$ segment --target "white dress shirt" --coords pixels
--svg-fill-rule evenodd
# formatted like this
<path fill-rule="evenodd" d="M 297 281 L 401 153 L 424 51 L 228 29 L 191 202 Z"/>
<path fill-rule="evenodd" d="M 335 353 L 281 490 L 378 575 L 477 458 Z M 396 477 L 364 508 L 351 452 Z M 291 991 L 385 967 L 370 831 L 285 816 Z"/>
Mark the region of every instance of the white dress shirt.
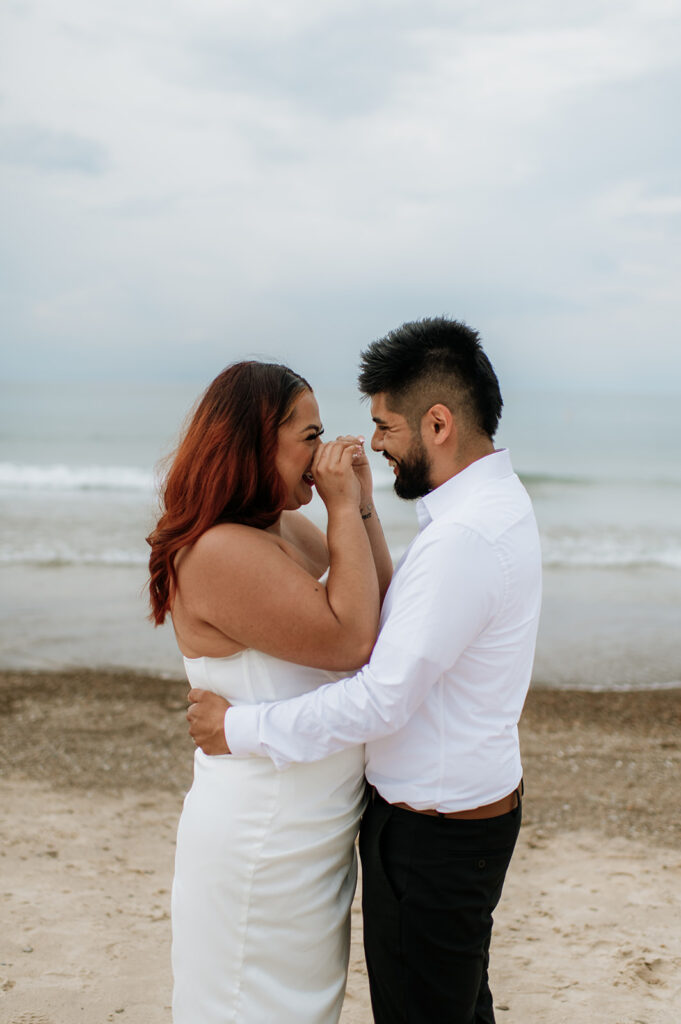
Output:
<path fill-rule="evenodd" d="M 507 450 L 500 450 L 473 463 L 417 502 L 419 532 L 397 566 L 382 608 L 380 633 L 368 664 L 354 675 L 287 701 L 229 708 L 225 716 L 225 737 L 234 756 L 268 755 L 280 769 L 292 762 L 316 761 L 353 744 L 366 743 L 366 777 L 387 801 L 450 812 L 478 807 L 504 797 L 518 785 L 522 776 L 517 726 L 530 681 L 541 601 L 541 559 L 538 533 L 530 499 L 515 473 Z"/>

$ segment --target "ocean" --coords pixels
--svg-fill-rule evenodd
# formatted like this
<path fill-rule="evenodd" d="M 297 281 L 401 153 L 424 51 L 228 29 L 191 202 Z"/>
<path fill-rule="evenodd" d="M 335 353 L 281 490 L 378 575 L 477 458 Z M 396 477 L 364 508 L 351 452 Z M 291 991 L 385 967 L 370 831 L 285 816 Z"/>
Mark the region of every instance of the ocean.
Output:
<path fill-rule="evenodd" d="M 154 629 L 146 619 L 146 537 L 154 522 L 159 460 L 173 449 L 183 420 L 207 381 L 189 380 L 147 382 L 130 380 L 0 383 L 0 541 L 1 605 L 0 668 L 29 670 L 81 666 L 131 668 L 179 678 L 183 671 L 170 626 Z M 681 685 L 681 461 L 675 448 L 681 422 L 681 404 L 676 396 L 527 391 L 508 391 L 497 445 L 509 447 L 516 469 L 533 499 L 542 539 L 545 593 L 533 685 L 595 689 L 659 688 Z M 399 556 L 416 532 L 415 508 L 394 496 L 392 472 L 379 457 L 374 457 L 375 499 L 394 558 Z M 327 438 L 352 431 L 371 437 L 368 407 L 352 394 L 322 387 L 317 393 Z M 307 512 L 323 527 L 324 507 L 316 496 Z"/>

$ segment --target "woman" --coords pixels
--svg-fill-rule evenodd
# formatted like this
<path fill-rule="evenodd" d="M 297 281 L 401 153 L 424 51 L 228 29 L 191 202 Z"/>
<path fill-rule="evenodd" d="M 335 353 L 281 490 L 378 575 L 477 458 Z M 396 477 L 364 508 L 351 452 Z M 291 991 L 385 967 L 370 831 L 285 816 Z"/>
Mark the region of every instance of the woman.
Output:
<path fill-rule="evenodd" d="M 359 438 L 346 437 L 324 446 L 318 407 L 308 383 L 284 366 L 246 361 L 227 368 L 208 388 L 175 455 L 165 486 L 163 515 L 151 536 L 150 587 L 153 620 L 159 625 L 170 612 L 191 685 L 213 690 L 236 704 L 291 697 L 359 668 L 368 658 L 377 633 L 380 597 L 388 583 L 392 565 L 371 501 L 371 477 Z M 175 1024 L 334 1024 L 340 1015 L 347 971 L 350 906 L 355 885 L 354 841 L 363 804 L 363 749 L 357 747 L 319 762 L 278 772 L 269 760 L 209 757 L 196 750 L 194 783 L 186 798 L 179 826 L 172 903 Z M 311 500 L 314 484 L 328 507 L 327 537 L 296 510 Z"/>

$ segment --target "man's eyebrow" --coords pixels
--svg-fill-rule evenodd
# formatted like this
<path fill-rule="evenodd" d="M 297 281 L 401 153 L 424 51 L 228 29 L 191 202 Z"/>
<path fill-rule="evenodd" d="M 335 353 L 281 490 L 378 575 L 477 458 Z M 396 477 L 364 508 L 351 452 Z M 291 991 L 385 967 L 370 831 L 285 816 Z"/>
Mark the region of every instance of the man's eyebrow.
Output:
<path fill-rule="evenodd" d="M 371 420 L 379 426 L 386 426 L 388 425 L 386 421 L 379 417 L 374 416 Z"/>

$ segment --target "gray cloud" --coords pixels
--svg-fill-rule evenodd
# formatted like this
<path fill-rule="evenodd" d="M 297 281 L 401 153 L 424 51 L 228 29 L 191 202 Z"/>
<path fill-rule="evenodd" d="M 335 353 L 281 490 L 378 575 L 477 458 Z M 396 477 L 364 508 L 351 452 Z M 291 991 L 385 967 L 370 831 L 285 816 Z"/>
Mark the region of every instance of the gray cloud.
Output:
<path fill-rule="evenodd" d="M 396 2 L 311 4 L 302 0 L 226 5 L 220 0 L 181 0 L 170 9 L 159 2 L 64 0 L 57 16 L 38 4 L 6 23 L 14 61 L 3 105 L 5 214 L 0 256 L 8 269 L 0 283 L 13 342 L 12 372 L 79 367 L 83 372 L 208 373 L 247 353 L 284 358 L 315 378 L 353 376 L 357 349 L 405 319 L 446 311 L 479 326 L 506 379 L 577 384 L 595 377 L 615 386 L 655 385 L 654 358 L 681 387 L 681 351 L 672 334 L 680 313 L 675 272 L 680 203 L 677 106 L 680 15 L 667 0 L 543 2 Z M 648 358 L 642 360 L 640 338 L 646 334 Z"/>
<path fill-rule="evenodd" d="M 0 126 L 0 161 L 45 172 L 67 172 L 89 175 L 100 175 L 108 168 L 108 158 L 105 147 L 94 139 L 82 137 L 68 132 L 55 131 L 38 124 L 16 124 Z"/>
<path fill-rule="evenodd" d="M 209 36 L 190 40 L 188 50 L 192 60 L 194 81 L 225 91 L 270 97 L 280 102 L 294 103 L 300 110 L 331 119 L 357 117 L 380 109 L 388 100 L 406 72 L 417 73 L 427 65 L 428 55 L 411 30 L 412 19 L 398 17 L 378 19 L 367 9 L 365 17 L 358 10 L 350 9 L 331 11 L 331 16 L 302 25 L 295 34 L 257 32 L 257 25 L 235 35 L 226 24 Z"/>

